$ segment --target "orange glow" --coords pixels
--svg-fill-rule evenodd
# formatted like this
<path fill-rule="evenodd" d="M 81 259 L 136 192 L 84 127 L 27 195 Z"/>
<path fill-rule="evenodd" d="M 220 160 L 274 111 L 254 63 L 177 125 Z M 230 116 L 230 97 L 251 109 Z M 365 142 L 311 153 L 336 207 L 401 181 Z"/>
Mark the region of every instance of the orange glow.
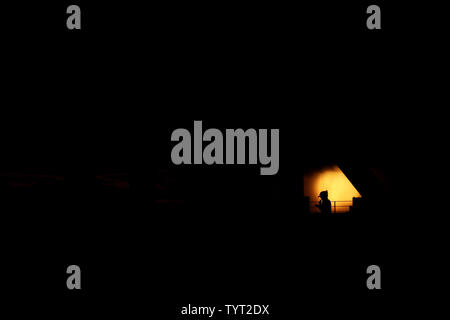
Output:
<path fill-rule="evenodd" d="M 304 195 L 309 197 L 311 201 L 317 202 L 321 199 L 318 196 L 321 191 L 328 190 L 328 197 L 332 204 L 332 211 L 334 211 L 334 201 L 346 201 L 344 202 L 336 202 L 336 212 L 345 212 L 349 211 L 349 207 L 352 203 L 353 197 L 362 197 L 359 193 L 340 169 L 337 165 L 332 166 L 317 170 L 309 173 L 304 176 Z M 316 211 L 314 205 L 312 205 L 312 211 Z"/>

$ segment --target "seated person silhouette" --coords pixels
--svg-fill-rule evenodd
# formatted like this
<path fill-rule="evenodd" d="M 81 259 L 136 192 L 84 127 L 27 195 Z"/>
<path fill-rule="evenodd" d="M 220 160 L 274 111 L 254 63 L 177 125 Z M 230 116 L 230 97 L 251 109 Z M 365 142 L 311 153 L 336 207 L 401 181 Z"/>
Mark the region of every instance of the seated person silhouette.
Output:
<path fill-rule="evenodd" d="M 320 212 L 324 214 L 331 214 L 331 203 L 329 199 L 328 198 L 328 192 L 327 190 L 325 191 L 320 192 L 319 196 L 321 199 L 319 202 L 319 204 L 314 205 L 319 208 Z"/>

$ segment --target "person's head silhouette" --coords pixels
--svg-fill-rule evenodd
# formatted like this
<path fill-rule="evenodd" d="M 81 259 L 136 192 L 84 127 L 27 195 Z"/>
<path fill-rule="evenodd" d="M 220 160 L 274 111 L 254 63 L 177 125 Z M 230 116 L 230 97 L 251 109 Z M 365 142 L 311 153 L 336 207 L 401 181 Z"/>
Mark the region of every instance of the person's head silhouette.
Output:
<path fill-rule="evenodd" d="M 323 200 L 329 199 L 328 198 L 328 192 L 327 190 L 325 191 L 321 191 L 319 195 L 319 197 Z"/>

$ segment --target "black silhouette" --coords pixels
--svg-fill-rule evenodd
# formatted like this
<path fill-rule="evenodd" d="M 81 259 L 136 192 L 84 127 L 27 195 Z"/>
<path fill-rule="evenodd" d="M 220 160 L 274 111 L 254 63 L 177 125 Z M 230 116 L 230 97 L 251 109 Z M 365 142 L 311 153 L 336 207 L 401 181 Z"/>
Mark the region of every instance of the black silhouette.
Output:
<path fill-rule="evenodd" d="M 315 206 L 318 207 L 322 214 L 330 214 L 331 212 L 331 203 L 329 199 L 328 198 L 328 192 L 327 190 L 325 191 L 320 192 L 319 197 L 322 199 L 318 202 L 320 203 Z"/>

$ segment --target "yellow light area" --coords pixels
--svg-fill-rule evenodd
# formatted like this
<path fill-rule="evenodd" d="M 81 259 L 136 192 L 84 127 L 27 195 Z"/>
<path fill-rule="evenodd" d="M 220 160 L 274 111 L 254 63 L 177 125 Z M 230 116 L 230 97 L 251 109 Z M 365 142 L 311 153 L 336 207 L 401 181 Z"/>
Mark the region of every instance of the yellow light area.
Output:
<path fill-rule="evenodd" d="M 304 195 L 309 197 L 310 201 L 317 202 L 321 199 L 318 196 L 321 191 L 328 190 L 328 197 L 332 205 L 332 212 L 334 212 L 334 201 L 340 201 L 336 203 L 336 212 L 349 212 L 349 207 L 352 203 L 353 197 L 362 197 L 356 189 L 351 183 L 338 166 L 334 165 L 325 168 L 310 172 L 304 176 Z M 311 209 L 312 213 L 318 211 L 312 203 Z"/>

